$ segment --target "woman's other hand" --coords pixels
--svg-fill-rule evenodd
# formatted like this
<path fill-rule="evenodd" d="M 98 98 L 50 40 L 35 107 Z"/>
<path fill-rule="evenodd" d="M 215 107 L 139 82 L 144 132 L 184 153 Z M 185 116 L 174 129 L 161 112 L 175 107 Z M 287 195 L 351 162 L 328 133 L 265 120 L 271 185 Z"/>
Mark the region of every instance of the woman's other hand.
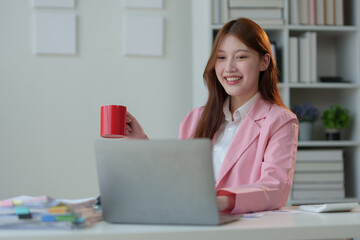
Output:
<path fill-rule="evenodd" d="M 235 202 L 235 196 L 233 195 L 225 195 L 223 196 L 217 196 L 217 200 L 218 210 L 219 212 L 228 211 L 232 210 L 234 208 Z"/>
<path fill-rule="evenodd" d="M 126 128 L 126 137 L 125 135 L 124 139 L 149 139 L 145 133 L 142 127 L 135 117 L 133 116 L 128 112 L 127 111 Z"/>

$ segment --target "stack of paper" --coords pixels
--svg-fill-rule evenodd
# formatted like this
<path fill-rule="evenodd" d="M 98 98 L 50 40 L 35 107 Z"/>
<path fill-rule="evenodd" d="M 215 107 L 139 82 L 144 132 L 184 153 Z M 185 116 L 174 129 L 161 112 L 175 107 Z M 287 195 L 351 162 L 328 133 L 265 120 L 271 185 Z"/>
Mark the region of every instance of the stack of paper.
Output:
<path fill-rule="evenodd" d="M 56 199 L 46 196 L 33 197 L 29 196 L 21 196 L 13 198 L 0 201 L 0 229 L 67 229 L 88 227 L 101 220 L 102 220 L 102 212 L 95 207 L 96 200 L 95 198 L 91 198 L 76 200 L 66 200 Z"/>

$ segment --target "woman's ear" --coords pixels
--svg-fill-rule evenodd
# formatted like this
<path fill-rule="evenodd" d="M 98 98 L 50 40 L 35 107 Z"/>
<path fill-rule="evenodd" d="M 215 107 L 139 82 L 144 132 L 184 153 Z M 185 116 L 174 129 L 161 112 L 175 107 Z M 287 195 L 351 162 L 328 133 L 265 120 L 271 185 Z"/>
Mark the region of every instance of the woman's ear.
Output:
<path fill-rule="evenodd" d="M 270 55 L 271 54 L 267 53 L 262 57 L 261 56 L 260 71 L 265 71 L 268 67 L 270 63 Z"/>

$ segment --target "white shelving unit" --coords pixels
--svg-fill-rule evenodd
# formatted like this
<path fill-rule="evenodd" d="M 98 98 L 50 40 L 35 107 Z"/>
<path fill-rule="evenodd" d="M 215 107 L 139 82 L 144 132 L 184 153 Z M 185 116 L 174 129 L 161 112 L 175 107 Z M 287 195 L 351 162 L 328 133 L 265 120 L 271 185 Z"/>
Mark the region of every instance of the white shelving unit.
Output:
<path fill-rule="evenodd" d="M 313 141 L 299 142 L 299 148 L 307 149 L 324 148 L 340 148 L 344 150 L 345 166 L 345 175 L 346 201 L 359 201 L 360 197 L 360 107 L 360 53 L 360 2 L 356 0 L 346 0 L 346 5 L 344 10 L 345 26 L 289 25 L 289 0 L 284 0 L 284 25 L 274 26 L 263 26 L 271 41 L 275 43 L 282 60 L 280 61 L 281 79 L 278 86 L 284 102 L 289 109 L 295 104 L 301 104 L 309 101 L 321 111 L 334 104 L 339 104 L 349 109 L 351 113 L 351 123 L 349 128 L 345 130 L 341 141 L 325 141 L 325 132 L 319 119 L 314 125 Z M 212 25 L 212 0 L 197 0 L 192 2 L 193 32 L 192 38 L 193 48 L 193 107 L 204 105 L 207 95 L 202 79 L 202 75 L 211 50 L 214 32 L 220 29 L 222 25 Z M 338 75 L 350 83 L 289 83 L 289 37 L 300 35 L 307 31 L 313 31 L 317 33 L 317 76 L 333 76 Z M 322 200 L 306 201 L 290 201 L 289 204 L 298 204 L 312 202 L 322 202 Z"/>

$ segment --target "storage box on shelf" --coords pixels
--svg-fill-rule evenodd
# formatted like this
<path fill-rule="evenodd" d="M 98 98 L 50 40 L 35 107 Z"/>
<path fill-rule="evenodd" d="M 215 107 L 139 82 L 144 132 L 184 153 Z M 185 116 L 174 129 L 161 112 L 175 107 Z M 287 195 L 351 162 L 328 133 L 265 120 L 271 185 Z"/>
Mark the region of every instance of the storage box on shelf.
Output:
<path fill-rule="evenodd" d="M 268 16 L 279 19 L 279 8 L 282 13 L 280 21 L 269 21 L 268 23 L 255 19 L 266 31 L 271 42 L 275 43 L 278 65 L 281 71 L 279 89 L 285 105 L 290 108 L 296 104 L 308 102 L 317 107 L 321 112 L 331 105 L 338 104 L 350 110 L 351 120 L 349 128 L 343 130 L 342 141 L 325 141 L 325 130 L 320 120 L 315 121 L 313 128 L 313 139 L 309 141 L 299 141 L 299 150 L 306 149 L 326 149 L 330 150 L 334 148 L 342 150 L 344 155 L 345 201 L 360 200 L 360 142 L 360 108 L 356 105 L 360 100 L 360 28 L 359 20 L 360 2 L 356 0 L 313 0 L 309 1 L 289 0 L 199 0 L 192 2 L 193 8 L 193 60 L 194 64 L 193 79 L 193 87 L 194 107 L 204 105 L 206 98 L 206 90 L 202 82 L 202 74 L 208 57 L 210 53 L 213 39 L 219 29 L 229 18 L 230 9 L 233 17 L 239 17 L 232 14 L 243 7 L 264 10 L 264 4 L 273 4 L 269 8 L 273 9 L 273 13 Z M 293 47 L 294 41 L 298 44 L 300 37 L 312 35 L 314 36 L 308 43 L 313 45 L 313 50 L 308 52 L 307 59 L 303 64 L 308 64 L 303 69 L 313 68 L 312 75 L 301 72 L 294 73 L 289 70 L 292 63 L 290 53 L 294 54 Z M 312 11 L 312 15 L 306 20 L 295 19 L 303 13 L 298 9 L 294 8 L 293 3 L 298 4 L 306 2 L 316 4 Z M 329 10 L 324 7 L 330 3 L 336 6 L 337 13 L 331 16 L 332 20 L 325 19 Z M 294 200 L 290 198 L 289 204 L 298 204 L 312 202 L 320 202 L 324 199 L 316 199 Z M 311 76 L 300 82 L 300 74 Z M 329 198 L 328 202 L 335 202 L 340 200 Z M 215 11 L 218 15 L 218 21 L 214 21 Z M 319 5 L 325 8 L 319 12 Z M 325 81 L 336 81 L 334 82 L 323 82 L 325 76 Z M 336 21 L 339 17 L 343 21 Z M 297 75 L 297 79 L 292 78 Z M 302 68 L 297 65 L 299 70 Z M 297 6 L 301 8 L 305 6 Z M 309 65 L 309 61 L 313 62 Z"/>

